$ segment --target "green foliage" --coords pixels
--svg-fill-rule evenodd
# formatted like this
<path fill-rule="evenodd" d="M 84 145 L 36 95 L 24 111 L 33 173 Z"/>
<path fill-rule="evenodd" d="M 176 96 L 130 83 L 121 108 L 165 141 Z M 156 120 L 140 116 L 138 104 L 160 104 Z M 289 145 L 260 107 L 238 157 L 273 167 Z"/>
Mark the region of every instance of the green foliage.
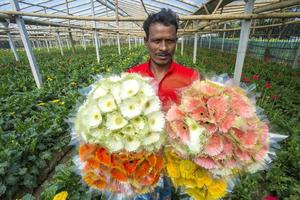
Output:
<path fill-rule="evenodd" d="M 36 87 L 24 52 L 20 51 L 21 63 L 14 62 L 12 52 L 5 50 L 0 50 L 0 82 L 5 84 L 0 84 L 0 198 L 11 199 L 18 193 L 28 192 L 39 185 L 38 178 L 41 172 L 55 156 L 55 152 L 61 151 L 69 143 L 70 139 L 66 120 L 74 110 L 77 102 L 82 102 L 83 99 L 78 90 L 92 84 L 97 73 L 102 75 L 121 72 L 128 68 L 146 60 L 147 54 L 144 48 L 136 48 L 130 51 L 122 47 L 122 56 L 117 55 L 117 47 L 102 47 L 100 54 L 100 63 L 96 62 L 95 48 L 89 47 L 87 51 L 77 49 L 75 54 L 65 50 L 65 56 L 61 57 L 58 49 L 52 49 L 50 55 L 45 49 L 35 52 L 44 83 L 43 87 L 39 91 Z M 226 199 L 231 200 L 243 199 L 247 200 L 260 199 L 271 192 L 277 195 L 279 199 L 288 200 L 295 200 L 300 199 L 300 126 L 299 122 L 300 118 L 300 96 L 298 91 L 300 87 L 299 71 L 293 70 L 288 66 L 274 63 L 266 64 L 258 60 L 247 58 L 244 66 L 242 80 L 248 85 L 255 83 L 258 95 L 257 104 L 263 108 L 271 123 L 271 131 L 289 135 L 289 138 L 281 143 L 281 148 L 276 150 L 277 156 L 268 170 L 253 174 L 242 174 L 233 191 Z M 88 199 L 99 198 L 100 194 L 90 192 L 76 173 L 74 164 L 69 163 L 57 167 L 53 180 L 45 185 L 42 195 L 42 199 L 52 199 L 55 194 L 62 191 L 68 191 L 70 199 Z M 176 54 L 175 60 L 180 63 L 198 69 L 203 77 L 215 74 L 227 73 L 232 77 L 235 63 L 235 55 L 221 53 L 215 50 L 203 49 L 198 50 L 197 62 L 193 64 L 191 58 L 193 48 L 185 47 L 186 53 L 182 56 Z M 270 84 L 271 88 L 266 88 L 266 83 Z M 252 76 L 258 75 L 258 79 Z M 28 193 L 27 198 L 31 198 Z"/>
<path fill-rule="evenodd" d="M 27 192 L 31 193 L 40 183 L 39 177 L 43 170 L 46 168 L 57 152 L 63 151 L 70 141 L 69 127 L 67 123 L 67 119 L 76 108 L 76 103 L 84 100 L 78 89 L 86 87 L 94 82 L 96 74 L 117 73 L 121 71 L 126 67 L 134 65 L 142 61 L 145 51 L 140 49 L 130 53 L 125 47 L 120 57 L 117 53 L 116 47 L 104 47 L 100 50 L 101 58 L 101 62 L 97 64 L 94 48 L 90 47 L 85 51 L 79 48 L 74 55 L 65 49 L 65 55 L 63 58 L 57 49 L 52 49 L 51 55 L 47 50 L 34 51 L 39 65 L 43 81 L 43 86 L 40 90 L 36 88 L 24 51 L 19 51 L 22 62 L 18 63 L 14 62 L 13 57 L 11 52 L 6 50 L 0 52 L 1 67 L 0 74 L 0 94 L 0 101 L 1 105 L 0 112 L 0 198 L 12 199 Z"/>
<path fill-rule="evenodd" d="M 55 195 L 56 194 L 63 191 L 67 191 L 68 193 L 68 198 L 74 200 L 79 200 L 83 199 L 88 200 L 97 199 L 101 199 L 101 193 L 97 191 L 89 189 L 88 186 L 84 185 L 81 180 L 81 177 L 75 172 L 78 170 L 75 166 L 70 163 L 66 164 L 68 165 L 58 165 L 55 170 L 56 173 L 51 182 L 45 184 L 44 186 L 45 190 L 42 193 L 40 199 L 45 200 L 52 200 Z"/>

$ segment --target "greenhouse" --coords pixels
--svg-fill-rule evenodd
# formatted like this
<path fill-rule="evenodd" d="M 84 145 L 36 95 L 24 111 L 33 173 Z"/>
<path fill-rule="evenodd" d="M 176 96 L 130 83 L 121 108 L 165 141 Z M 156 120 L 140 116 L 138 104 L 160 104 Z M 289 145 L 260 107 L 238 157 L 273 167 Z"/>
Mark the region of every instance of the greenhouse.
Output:
<path fill-rule="evenodd" d="M 299 92 L 300 82 L 300 0 L 0 0 L 0 199 L 14 200 L 18 199 L 27 200 L 82 200 L 110 199 L 155 200 L 300 200 L 300 96 Z"/>

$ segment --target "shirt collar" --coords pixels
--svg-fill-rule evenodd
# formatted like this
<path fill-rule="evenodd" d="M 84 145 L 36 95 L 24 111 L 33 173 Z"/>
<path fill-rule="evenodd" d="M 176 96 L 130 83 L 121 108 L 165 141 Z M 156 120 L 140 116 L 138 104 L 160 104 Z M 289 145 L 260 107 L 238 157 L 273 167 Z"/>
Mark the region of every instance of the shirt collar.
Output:
<path fill-rule="evenodd" d="M 171 59 L 170 65 L 163 78 L 164 79 L 167 75 L 173 71 L 174 71 L 175 67 L 173 59 Z M 152 71 L 150 65 L 151 67 L 150 63 L 151 65 L 151 59 L 148 60 L 148 65 L 147 70 L 148 74 L 152 77 L 154 77 L 154 73 Z"/>

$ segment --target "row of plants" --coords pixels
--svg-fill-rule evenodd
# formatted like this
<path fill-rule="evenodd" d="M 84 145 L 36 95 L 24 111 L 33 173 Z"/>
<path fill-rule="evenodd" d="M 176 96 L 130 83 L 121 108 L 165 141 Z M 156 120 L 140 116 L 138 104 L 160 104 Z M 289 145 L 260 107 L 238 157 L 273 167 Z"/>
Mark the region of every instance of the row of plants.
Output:
<path fill-rule="evenodd" d="M 26 62 L 15 65 L 12 58 L 6 60 L 6 64 L 1 64 L 1 82 L 5 82 L 5 86 L 1 86 L 1 105 L 7 104 L 6 109 L 1 108 L 1 157 L 0 171 L 1 181 L 5 180 L 0 187 L 0 194 L 2 188 L 5 199 L 11 197 L 16 191 L 37 186 L 37 180 L 34 185 L 25 185 L 25 180 L 34 180 L 28 174 L 38 178 L 40 166 L 36 164 L 42 161 L 46 162 L 52 159 L 53 152 L 61 149 L 68 144 L 69 140 L 67 124 L 64 120 L 72 110 L 72 106 L 77 101 L 81 101 L 82 97 L 77 90 L 93 83 L 93 75 L 100 73 L 117 73 L 146 59 L 148 55 L 143 47 L 131 51 L 122 47 L 122 56 L 117 56 L 114 47 L 106 47 L 101 52 L 101 61 L 98 65 L 95 60 L 94 48 L 90 48 L 86 51 L 80 50 L 74 55 L 69 52 L 63 59 L 60 55 L 58 50 L 51 51 L 51 55 L 47 56 L 47 52 L 42 50 L 37 52 L 38 62 L 42 61 L 41 70 L 45 84 L 41 90 L 36 90 L 30 73 L 30 69 L 25 67 Z M 243 70 L 242 81 L 249 86 L 255 82 L 258 95 L 257 104 L 262 107 L 270 120 L 274 131 L 289 135 L 288 139 L 281 143 L 281 148 L 277 152 L 277 157 L 268 171 L 264 171 L 251 175 L 241 175 L 240 180 L 236 185 L 234 190 L 226 199 L 260 199 L 268 193 L 274 193 L 281 199 L 298 199 L 300 195 L 299 168 L 300 168 L 299 139 L 300 126 L 298 123 L 300 116 L 298 112 L 300 95 L 296 92 L 299 87 L 299 71 L 292 70 L 289 66 L 274 63 L 268 64 L 247 57 Z M 53 180 L 45 184 L 41 199 L 52 199 L 56 193 L 67 190 L 69 199 L 98 199 L 102 197 L 99 192 L 89 190 L 81 181 L 72 162 L 70 160 L 67 164 L 58 166 Z M 191 61 L 192 49 L 186 47 L 184 57 L 176 54 L 175 59 L 182 64 L 198 69 L 204 77 L 216 74 L 227 73 L 232 77 L 236 55 L 226 54 L 215 50 L 199 49 L 196 65 Z M 13 191 L 11 187 L 12 183 L 9 178 L 10 174 L 16 179 L 18 189 Z M 23 153 L 18 157 L 4 149 L 14 150 Z M 11 119 L 11 129 L 2 129 L 7 123 L 6 119 Z M 14 129 L 19 119 L 19 126 L 25 120 L 23 129 Z M 33 161 L 24 158 L 32 153 L 35 157 Z M 32 138 L 36 138 L 35 146 L 29 142 Z M 28 194 L 23 198 L 34 199 L 32 195 Z M 17 171 L 11 168 L 12 164 L 17 165 Z M 41 150 L 36 146 L 45 145 Z M 2 134 L 5 138 L 7 142 L 2 141 Z M 45 158 L 44 154 L 49 156 L 47 161 Z M 19 174 L 21 168 L 26 168 Z M 174 190 L 174 199 L 177 194 Z M 36 106 L 40 110 L 34 110 Z M 58 139 L 61 135 L 64 139 Z M 13 108 L 20 105 L 18 109 Z M 29 100 L 24 100 L 25 96 Z"/>
<path fill-rule="evenodd" d="M 6 50 L 0 51 L 0 60 L 3 61 L 0 65 L 0 99 L 1 103 L 0 114 L 0 199 L 12 199 L 22 196 L 25 192 L 33 193 L 34 189 L 42 182 L 41 177 L 45 177 L 44 172 L 50 170 L 45 170 L 53 160 L 56 160 L 57 154 L 65 151 L 70 141 L 67 119 L 74 109 L 73 105 L 82 100 L 79 89 L 87 86 L 91 84 L 97 74 L 114 73 L 118 73 L 123 68 L 120 66 L 130 66 L 140 62 L 143 58 L 143 50 L 138 49 L 130 52 L 126 48 L 122 48 L 122 55 L 118 56 L 116 47 L 104 47 L 100 49 L 101 60 L 98 64 L 96 60 L 95 50 L 92 46 L 85 50 L 78 48 L 74 54 L 69 50 L 65 49 L 65 56 L 62 57 L 58 49 L 52 49 L 51 54 L 44 50 L 36 50 L 35 53 L 42 77 L 43 81 L 43 86 L 40 90 L 36 88 L 24 51 L 19 50 L 21 62 L 15 62 L 12 53 Z"/>
<path fill-rule="evenodd" d="M 245 62 L 242 78 L 243 83 L 249 87 L 256 87 L 257 97 L 257 104 L 264 109 L 271 123 L 272 131 L 283 134 L 289 135 L 288 139 L 282 142 L 280 147 L 277 151 L 277 157 L 270 166 L 268 170 L 253 174 L 240 174 L 233 191 L 225 198 L 229 200 L 245 199 L 246 200 L 261 199 L 268 194 L 273 194 L 280 199 L 289 200 L 299 199 L 300 193 L 300 176 L 299 169 L 300 157 L 299 150 L 300 146 L 299 141 L 299 137 L 300 125 L 298 124 L 300 116 L 297 110 L 299 110 L 299 95 L 296 91 L 300 84 L 299 80 L 300 72 L 294 70 L 289 66 L 274 63 L 266 64 L 251 58 L 247 58 Z M 87 188 L 83 183 L 72 161 L 69 162 L 56 168 L 56 173 L 53 179 L 44 185 L 44 190 L 40 199 L 52 199 L 58 193 L 63 191 L 68 193 L 68 199 L 101 199 L 101 193 Z M 192 55 L 192 48 L 187 48 L 183 56 L 175 54 L 175 60 L 180 63 L 198 69 L 203 77 L 209 77 L 216 74 L 228 73 L 232 78 L 234 69 L 235 55 L 227 54 L 215 50 L 207 49 L 201 49 L 198 53 L 198 60 L 194 65 L 191 59 Z M 180 195 L 174 189 L 172 199 L 180 199 Z"/>

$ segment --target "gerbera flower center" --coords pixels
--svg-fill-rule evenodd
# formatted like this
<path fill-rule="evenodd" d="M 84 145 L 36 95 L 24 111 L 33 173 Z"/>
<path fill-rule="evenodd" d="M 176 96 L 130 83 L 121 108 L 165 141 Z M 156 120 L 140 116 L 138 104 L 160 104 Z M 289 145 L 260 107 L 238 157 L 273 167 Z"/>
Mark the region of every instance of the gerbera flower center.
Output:
<path fill-rule="evenodd" d="M 198 127 L 194 124 L 192 124 L 190 128 L 191 128 L 192 131 L 195 131 L 197 128 Z"/>
<path fill-rule="evenodd" d="M 97 120 L 100 118 L 99 114 L 94 114 L 94 119 Z"/>
<path fill-rule="evenodd" d="M 145 108 L 149 108 L 150 106 L 150 102 L 148 100 L 145 105 Z"/>
<path fill-rule="evenodd" d="M 110 101 L 109 100 L 106 104 L 107 107 L 111 107 L 112 106 L 112 102 Z"/>
<path fill-rule="evenodd" d="M 129 89 L 128 92 L 129 95 L 133 94 L 133 90 L 131 89 Z"/>
<path fill-rule="evenodd" d="M 115 120 L 115 122 L 118 126 L 119 125 L 122 123 L 122 118 L 121 117 L 117 117 Z"/>

